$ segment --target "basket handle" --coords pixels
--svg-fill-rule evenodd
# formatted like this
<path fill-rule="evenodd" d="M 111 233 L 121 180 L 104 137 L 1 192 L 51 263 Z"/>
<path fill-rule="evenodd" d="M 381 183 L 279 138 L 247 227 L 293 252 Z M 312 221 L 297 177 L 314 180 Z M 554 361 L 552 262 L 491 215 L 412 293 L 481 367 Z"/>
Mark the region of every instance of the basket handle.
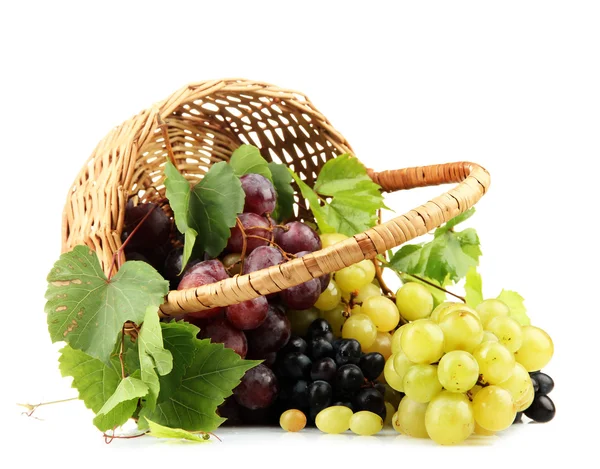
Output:
<path fill-rule="evenodd" d="M 460 183 L 447 192 L 408 212 L 329 247 L 282 264 L 199 287 L 169 292 L 160 310 L 163 316 L 178 316 L 188 312 L 194 312 L 221 306 L 226 306 L 282 290 L 335 271 L 385 252 L 433 229 L 470 208 L 484 195 L 490 184 L 490 174 L 478 164 L 467 162 L 445 164 L 376 172 L 369 169 L 369 176 L 387 192 L 448 183 Z"/>

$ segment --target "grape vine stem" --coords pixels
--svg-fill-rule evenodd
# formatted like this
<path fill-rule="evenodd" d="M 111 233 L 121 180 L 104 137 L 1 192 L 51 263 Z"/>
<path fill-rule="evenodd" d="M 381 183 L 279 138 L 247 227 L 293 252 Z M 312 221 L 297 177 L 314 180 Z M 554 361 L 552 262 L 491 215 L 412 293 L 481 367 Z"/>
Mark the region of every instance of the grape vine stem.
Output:
<path fill-rule="evenodd" d="M 465 298 L 450 291 L 446 289 L 441 286 L 435 284 L 435 283 L 431 282 L 426 279 L 414 274 L 404 273 L 404 274 L 414 278 L 424 283 L 448 294 L 460 300 L 464 303 L 466 304 L 467 303 Z"/>
<path fill-rule="evenodd" d="M 30 417 L 37 408 L 42 406 L 55 404 L 67 402 L 77 400 L 77 396 L 72 398 L 69 398 L 58 400 L 43 402 L 36 404 L 28 404 L 18 403 L 16 404 L 29 410 L 23 413 Z"/>

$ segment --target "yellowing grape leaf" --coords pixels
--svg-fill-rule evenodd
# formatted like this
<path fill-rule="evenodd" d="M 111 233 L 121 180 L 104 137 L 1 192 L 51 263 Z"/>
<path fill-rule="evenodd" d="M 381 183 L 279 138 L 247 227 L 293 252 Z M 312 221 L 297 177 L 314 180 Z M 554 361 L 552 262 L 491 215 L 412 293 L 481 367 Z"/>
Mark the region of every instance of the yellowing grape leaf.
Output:
<path fill-rule="evenodd" d="M 105 277 L 95 253 L 86 246 L 76 246 L 72 251 L 62 254 L 47 277 L 48 284 L 45 309 L 50 336 L 53 342 L 65 341 L 75 348 L 83 351 L 89 355 L 108 363 L 119 333 L 127 320 L 139 324 L 143 321 L 147 309 L 150 305 L 156 309 L 164 302 L 164 297 L 168 292 L 169 284 L 149 264 L 139 261 L 127 261 L 110 280 Z"/>

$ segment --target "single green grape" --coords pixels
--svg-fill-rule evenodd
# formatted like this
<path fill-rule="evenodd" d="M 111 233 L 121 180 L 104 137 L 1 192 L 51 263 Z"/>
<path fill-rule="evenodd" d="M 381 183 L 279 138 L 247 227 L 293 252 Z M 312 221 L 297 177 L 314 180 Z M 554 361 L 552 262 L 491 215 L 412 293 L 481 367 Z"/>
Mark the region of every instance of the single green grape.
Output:
<path fill-rule="evenodd" d="M 343 268 L 335 273 L 334 278 L 339 288 L 344 292 L 349 293 L 358 291 L 369 283 L 371 283 L 375 275 L 375 268 L 373 264 L 370 260 L 364 260 L 356 264 Z"/>
<path fill-rule="evenodd" d="M 380 295 L 378 296 L 372 296 L 363 301 L 361 308 L 361 312 L 369 316 L 379 331 L 387 332 L 394 329 L 398 325 L 399 319 L 399 313 L 397 308 L 393 301 L 386 297 Z"/>
<path fill-rule="evenodd" d="M 392 341 L 391 345 L 392 353 L 397 353 L 401 351 L 401 337 L 408 324 L 404 324 L 393 333 L 392 337 Z"/>
<path fill-rule="evenodd" d="M 350 429 L 353 433 L 364 436 L 374 435 L 383 429 L 383 419 L 378 415 L 369 411 L 360 411 L 353 414 L 350 419 Z"/>
<path fill-rule="evenodd" d="M 377 329 L 370 318 L 364 314 L 352 314 L 345 322 L 342 328 L 342 338 L 347 339 L 352 338 L 357 340 L 363 349 L 370 347 L 375 341 L 377 334 Z"/>
<path fill-rule="evenodd" d="M 489 320 L 490 320 L 494 317 L 501 316 L 509 316 L 510 312 L 509 307 L 505 303 L 500 300 L 496 299 L 486 299 L 475 308 L 479 314 L 480 320 L 484 328 L 485 328 Z"/>
<path fill-rule="evenodd" d="M 511 375 L 513 371 L 515 363 L 515 357 L 506 347 L 498 342 L 493 342 L 489 341 L 481 343 L 473 352 L 473 357 L 477 360 L 479 367 L 479 372 L 485 382 L 493 385 L 498 384 L 508 379 Z"/>
<path fill-rule="evenodd" d="M 350 420 L 353 414 L 352 410 L 345 406 L 331 406 L 320 411 L 316 416 L 315 423 L 318 429 L 325 433 L 334 434 L 342 433 L 350 428 Z"/>
<path fill-rule="evenodd" d="M 499 341 L 498 337 L 496 335 L 489 331 L 484 330 L 483 335 L 482 342 L 490 341 L 497 342 Z"/>
<path fill-rule="evenodd" d="M 412 282 L 408 282 L 399 289 L 396 294 L 396 304 L 399 311 L 402 316 L 409 321 L 412 321 L 429 317 L 433 309 L 433 296 L 426 287 L 418 283 Z"/>
<path fill-rule="evenodd" d="M 404 393 L 410 398 L 419 403 L 428 403 L 436 395 L 443 390 L 439 380 L 437 366 L 433 365 L 419 364 L 415 364 L 409 368 L 404 375 L 403 382 Z"/>
<path fill-rule="evenodd" d="M 486 330 L 493 333 L 497 337 L 499 342 L 507 347 L 510 351 L 514 353 L 521 347 L 523 340 L 523 335 L 521 325 L 516 321 L 510 317 L 504 316 L 497 316 L 488 321 L 486 328 Z"/>
<path fill-rule="evenodd" d="M 521 412 L 529 408 L 533 401 L 535 397 L 535 391 L 532 383 L 527 389 L 525 393 L 516 403 L 517 411 Z"/>
<path fill-rule="evenodd" d="M 320 311 L 319 317 L 326 320 L 330 325 L 334 336 L 340 338 L 342 335 L 342 329 L 344 324 L 346 320 L 344 313 L 344 308 L 340 303 L 334 308 L 327 311 Z"/>
<path fill-rule="evenodd" d="M 430 438 L 439 444 L 448 445 L 459 443 L 467 439 L 473 432 L 475 423 L 472 405 L 468 398 L 463 394 L 443 391 L 436 396 L 432 400 L 428 405 L 425 416 L 425 423 L 427 432 Z"/>
<path fill-rule="evenodd" d="M 534 326 L 522 326 L 522 345 L 515 353 L 516 360 L 523 365 L 528 372 L 538 371 L 547 365 L 553 356 L 554 348 L 553 342 L 549 335 L 543 330 Z"/>
<path fill-rule="evenodd" d="M 280 425 L 282 429 L 288 432 L 296 432 L 302 430 L 306 426 L 307 420 L 306 415 L 301 411 L 297 409 L 289 409 L 282 413 L 280 417 Z"/>
<path fill-rule="evenodd" d="M 406 435 L 418 438 L 428 438 L 429 436 L 426 429 L 425 420 L 425 416 L 428 405 L 427 403 L 419 403 L 406 396 L 400 402 L 396 415 L 393 420 L 395 423 L 394 428 L 399 432 Z"/>
<path fill-rule="evenodd" d="M 241 253 L 230 253 L 223 258 L 223 264 L 228 271 L 228 273 L 232 276 L 236 275 L 241 273 Z"/>
<path fill-rule="evenodd" d="M 436 321 L 438 323 L 446 316 L 451 313 L 457 311 L 462 311 L 470 313 L 479 319 L 479 313 L 465 304 L 461 303 L 454 303 L 439 311 Z"/>
<path fill-rule="evenodd" d="M 487 430 L 494 432 L 500 431 L 509 427 L 513 422 L 517 412 L 515 404 L 509 391 L 498 386 L 491 385 L 484 388 L 474 396 L 472 404 L 475 421 L 482 427 Z"/>
<path fill-rule="evenodd" d="M 385 364 L 384 369 L 384 377 L 387 384 L 393 389 L 397 391 L 403 392 L 403 375 L 399 375 L 395 368 L 395 364 L 396 358 L 399 354 L 392 354 Z M 402 365 L 401 372 L 405 367 L 406 369 L 413 364 L 409 362 L 403 354 L 399 355 L 403 355 L 403 359 L 399 359 L 399 364 Z M 406 364 L 404 363 L 404 359 L 406 360 Z"/>
<path fill-rule="evenodd" d="M 454 392 L 465 393 L 475 385 L 479 376 L 479 366 L 476 360 L 470 353 L 463 351 L 451 351 L 442 357 L 437 368 L 438 376 L 440 382 L 443 387 L 449 391 Z"/>
<path fill-rule="evenodd" d="M 509 378 L 497 385 L 507 390 L 511 395 L 516 403 L 522 403 L 523 399 L 526 400 L 530 388 L 534 388 L 529 374 L 525 368 L 518 361 L 514 366 L 511 374 Z"/>
<path fill-rule="evenodd" d="M 358 292 L 354 299 L 354 303 L 361 303 L 371 297 L 377 296 L 381 296 L 381 289 L 376 285 L 372 283 L 368 283 L 368 284 L 361 288 Z"/>
<path fill-rule="evenodd" d="M 325 233 L 320 235 L 321 242 L 322 244 L 322 248 L 326 248 L 331 246 L 348 238 L 346 235 L 339 233 Z"/>
<path fill-rule="evenodd" d="M 402 350 L 411 361 L 415 363 L 428 364 L 433 363 L 439 360 L 443 354 L 444 350 L 444 331 L 436 324 L 432 320 L 422 319 L 408 324 L 401 337 L 400 342 Z"/>
<path fill-rule="evenodd" d="M 330 310 L 334 308 L 340 304 L 341 296 L 341 292 L 337 285 L 333 279 L 331 279 L 325 290 L 321 293 L 316 302 L 315 307 L 322 311 Z"/>
<path fill-rule="evenodd" d="M 483 337 L 483 328 L 478 318 L 474 315 L 467 311 L 458 310 L 449 313 L 440 320 L 439 325 L 443 332 L 444 336 L 444 344 L 443 349 L 445 353 L 455 350 L 463 350 L 471 353 L 481 342 Z"/>
<path fill-rule="evenodd" d="M 374 343 L 369 347 L 363 350 L 364 353 L 371 353 L 376 352 L 381 354 L 386 360 L 390 357 L 392 353 L 391 349 L 392 337 L 389 332 L 378 332 Z"/>
<path fill-rule="evenodd" d="M 409 360 L 407 356 L 402 352 L 392 355 L 393 361 L 393 368 L 398 376 L 401 378 L 401 383 L 400 389 L 394 388 L 397 390 L 404 393 L 404 377 L 407 372 L 415 363 Z"/>
<path fill-rule="evenodd" d="M 291 332 L 294 334 L 302 337 L 306 335 L 309 326 L 314 320 L 318 319 L 319 315 L 319 311 L 315 308 L 311 308 L 306 310 L 287 310 L 286 315 L 290 323 Z"/>
<path fill-rule="evenodd" d="M 430 319 L 435 322 L 438 322 L 439 315 L 448 308 L 453 305 L 461 305 L 461 303 L 453 302 L 446 301 L 446 302 L 441 303 L 433 309 L 433 310 L 429 318 Z"/>

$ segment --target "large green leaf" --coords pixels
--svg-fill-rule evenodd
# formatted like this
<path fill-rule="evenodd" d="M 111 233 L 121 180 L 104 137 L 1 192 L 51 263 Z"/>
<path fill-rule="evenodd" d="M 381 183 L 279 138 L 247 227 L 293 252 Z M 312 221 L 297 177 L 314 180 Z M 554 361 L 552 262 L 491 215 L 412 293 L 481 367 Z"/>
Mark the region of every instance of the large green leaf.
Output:
<path fill-rule="evenodd" d="M 244 373 L 260 362 L 241 359 L 235 352 L 219 343 L 212 343 L 207 339 L 195 341 L 195 353 L 193 362 L 186 372 L 180 387 L 166 400 L 158 403 L 154 412 L 146 408 L 141 410 L 139 426 L 144 429 L 147 425 L 146 418 L 164 426 L 192 431 L 202 431 L 209 432 L 215 429 L 225 420 L 216 414 L 217 408 L 239 383 Z"/>
<path fill-rule="evenodd" d="M 107 363 L 124 323 L 129 320 L 139 324 L 143 321 L 147 308 L 151 306 L 157 309 L 163 302 L 169 288 L 168 283 L 148 263 L 137 261 L 127 261 L 110 280 L 105 277 L 95 253 L 86 246 L 76 246 L 72 251 L 62 254 L 47 277 L 48 285 L 45 308 L 49 332 L 53 342 L 65 341 L 73 347 Z"/>
<path fill-rule="evenodd" d="M 169 200 L 169 203 L 173 211 L 176 225 L 178 229 L 184 236 L 184 247 L 182 261 L 182 272 L 192 254 L 197 235 L 197 231 L 189 225 L 188 219 L 189 203 L 191 192 L 191 188 L 190 184 L 171 162 L 167 161 L 165 167 L 165 185 L 166 195 Z"/>
<path fill-rule="evenodd" d="M 282 164 L 272 162 L 268 165 L 271 172 L 275 189 L 277 193 L 277 202 L 276 207 L 272 215 L 277 221 L 285 221 L 293 217 L 294 213 L 293 207 L 294 201 L 294 190 L 291 184 L 292 178 L 286 166 Z"/>
<path fill-rule="evenodd" d="M 236 176 L 242 176 L 249 173 L 260 174 L 273 182 L 272 174 L 268 164 L 261 154 L 259 149 L 253 145 L 243 144 L 233 152 L 229 162 Z"/>
<path fill-rule="evenodd" d="M 321 204 L 318 195 L 296 174 L 291 169 L 287 169 L 297 184 L 304 198 L 308 201 L 312 212 L 319 229 L 323 233 L 333 233 L 337 230 L 330 225 L 327 220 L 327 214 L 324 207 Z"/>
<path fill-rule="evenodd" d="M 167 401 L 181 386 L 182 379 L 190 365 L 194 362 L 194 358 L 196 350 L 197 335 L 199 331 L 197 327 L 189 323 L 183 321 L 179 322 L 172 321 L 167 323 L 162 322 L 161 324 L 164 346 L 172 355 L 173 359 L 173 367 L 170 373 L 159 377 L 160 387 L 159 402 Z"/>
<path fill-rule="evenodd" d="M 118 388 L 121 378 L 118 360 L 112 361 L 107 365 L 102 361 L 67 345 L 60 350 L 59 367 L 62 375 L 73 377 L 72 387 L 76 388 L 79 393 L 79 398 L 83 400 L 85 405 L 95 413 L 98 413 Z M 123 424 L 133 415 L 137 406 L 137 398 L 119 403 L 105 414 L 98 415 L 94 420 L 94 424 L 103 432 Z"/>
<path fill-rule="evenodd" d="M 236 223 L 236 216 L 243 211 L 245 196 L 238 177 L 234 173 L 233 169 L 226 162 L 220 162 L 213 165 L 201 181 L 193 187 L 189 202 L 189 224 L 197 232 L 201 234 L 196 240 L 195 250 L 199 252 L 205 252 L 215 257 L 224 249 L 230 236 L 230 230 Z"/>
<path fill-rule="evenodd" d="M 154 410 L 160 389 L 160 384 L 158 375 L 167 375 L 173 368 L 173 358 L 170 350 L 165 350 L 163 342 L 162 330 L 158 315 L 157 309 L 153 308 L 148 308 L 137 341 L 142 382 L 146 384 L 148 388 L 147 396 L 144 405 Z"/>
<path fill-rule="evenodd" d="M 452 219 L 439 229 L 435 231 L 434 238 L 429 242 L 417 245 L 406 245 L 396 251 L 390 260 L 389 266 L 396 271 L 426 277 L 435 281 L 441 285 L 449 279 L 453 282 L 457 282 L 466 276 L 469 269 L 477 266 L 481 253 L 479 237 L 473 228 L 468 228 L 462 231 L 455 231 L 455 225 L 471 216 L 473 211 L 469 211 Z"/>

